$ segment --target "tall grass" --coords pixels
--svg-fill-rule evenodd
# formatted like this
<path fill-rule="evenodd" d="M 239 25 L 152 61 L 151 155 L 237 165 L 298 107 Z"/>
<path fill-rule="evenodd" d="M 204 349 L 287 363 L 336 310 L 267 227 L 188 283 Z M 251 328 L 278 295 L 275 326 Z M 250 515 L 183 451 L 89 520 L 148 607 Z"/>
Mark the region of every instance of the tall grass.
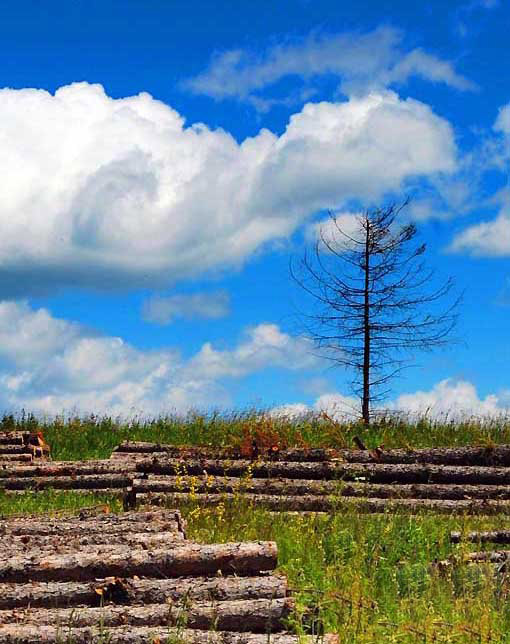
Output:
<path fill-rule="evenodd" d="M 237 446 L 244 443 L 275 444 L 284 446 L 350 447 L 354 436 L 360 437 L 369 448 L 383 444 L 387 448 L 400 447 L 457 446 L 470 444 L 487 445 L 510 442 L 510 416 L 489 419 L 472 417 L 461 421 L 449 420 L 447 416 L 437 419 L 424 417 L 412 418 L 403 414 L 381 415 L 368 429 L 358 422 L 351 421 L 339 422 L 324 414 L 309 414 L 299 418 L 276 417 L 266 412 L 247 410 L 247 411 L 203 414 L 192 412 L 185 416 L 169 415 L 143 419 L 135 417 L 128 420 L 115 419 L 110 416 L 57 416 L 52 419 L 37 419 L 33 414 L 5 414 L 0 422 L 0 431 L 20 430 L 41 431 L 52 448 L 53 459 L 61 460 L 108 458 L 114 447 L 124 440 L 151 441 L 181 445 Z"/>

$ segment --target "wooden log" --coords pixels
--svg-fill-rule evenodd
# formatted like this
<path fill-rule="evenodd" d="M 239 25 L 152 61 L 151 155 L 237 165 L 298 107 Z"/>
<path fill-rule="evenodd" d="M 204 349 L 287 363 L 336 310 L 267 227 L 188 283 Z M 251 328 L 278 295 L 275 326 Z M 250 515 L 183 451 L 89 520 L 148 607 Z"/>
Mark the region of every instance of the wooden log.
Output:
<path fill-rule="evenodd" d="M 29 453 L 19 453 L 17 454 L 0 454 L 0 469 L 4 465 L 6 466 L 13 465 L 17 463 L 23 464 L 24 463 L 29 463 L 33 461 L 33 456 Z"/>
<path fill-rule="evenodd" d="M 138 626 L 176 626 L 185 624 L 187 628 L 206 630 L 213 628 L 220 631 L 271 633 L 284 629 L 284 622 L 291 614 L 295 606 L 294 598 L 286 598 L 194 603 L 190 605 L 152 604 L 141 606 L 131 606 L 75 607 L 57 610 L 40 608 L 20 610 L 0 610 L 0 624 L 16 623 L 23 624 L 53 625 L 59 624 L 67 629 L 69 626 L 78 627 L 102 626 L 108 628 L 127 625 Z"/>
<path fill-rule="evenodd" d="M 29 466 L 15 465 L 0 468 L 0 479 L 11 477 L 13 478 L 28 477 L 44 477 L 67 476 L 90 475 L 98 475 L 103 474 L 107 475 L 122 474 L 126 475 L 128 472 L 135 471 L 135 465 L 128 462 L 118 463 L 107 460 L 85 461 L 63 461 L 41 462 L 37 461 L 37 464 Z"/>
<path fill-rule="evenodd" d="M 510 499 L 510 486 L 485 485 L 401 484 L 379 484 L 290 479 L 249 479 L 234 477 L 177 477 L 173 476 L 161 477 L 150 475 L 147 479 L 134 479 L 132 485 L 136 493 L 162 492 L 223 493 L 239 494 L 250 493 L 289 496 L 306 495 L 335 495 L 349 497 L 402 498 L 463 499 Z"/>
<path fill-rule="evenodd" d="M 223 574 L 252 575 L 261 571 L 272 570 L 277 566 L 277 550 L 275 542 L 247 542 L 207 545 L 188 543 L 175 549 L 135 550 L 128 547 L 109 557 L 99 557 L 88 553 L 83 554 L 78 553 L 40 557 L 34 556 L 14 556 L 0 560 L 0 582 L 55 581 L 85 581 L 109 576 L 126 577 L 130 576 L 175 577 L 193 575 L 199 576 L 214 575 L 219 571 Z"/>
<path fill-rule="evenodd" d="M 137 471 L 149 474 L 178 475 L 201 475 L 205 472 L 210 475 L 229 476 L 248 476 L 252 478 L 284 478 L 326 480 L 338 479 L 350 481 L 354 480 L 375 483 L 442 483 L 502 485 L 510 485 L 510 468 L 499 467 L 457 466 L 413 464 L 404 465 L 390 464 L 368 464 L 328 462 L 318 463 L 265 462 L 208 460 L 183 462 L 176 459 L 155 460 L 149 459 L 133 463 Z"/>
<path fill-rule="evenodd" d="M 442 465 L 480 466 L 510 466 L 510 445 L 497 445 L 486 447 L 476 447 L 472 446 L 447 448 L 403 449 L 379 450 L 339 450 L 338 456 L 351 463 L 375 463 L 400 464 L 423 463 Z"/>
<path fill-rule="evenodd" d="M 510 543 L 510 531 L 506 530 L 500 530 L 496 531 L 474 531 L 464 535 L 460 532 L 450 532 L 450 541 L 453 543 L 460 543 L 461 541 L 487 543 L 485 542 L 500 543 Z"/>
<path fill-rule="evenodd" d="M 501 513 L 510 515 L 510 501 L 482 500 L 465 500 L 397 498 L 358 498 L 307 495 L 295 496 L 259 495 L 246 493 L 241 495 L 226 494 L 155 493 L 137 494 L 137 500 L 156 505 L 182 506 L 190 503 L 202 506 L 213 506 L 223 502 L 229 503 L 238 502 L 278 511 L 337 512 L 347 511 L 360 513 L 401 512 L 413 514 L 429 511 L 436 513 L 473 514 L 489 515 Z"/>
<path fill-rule="evenodd" d="M 320 462 L 330 460 L 339 454 L 334 449 L 320 448 L 292 448 L 280 449 L 276 446 L 272 448 L 256 448 L 250 449 L 248 454 L 242 448 L 215 448 L 199 446 L 177 446 L 166 444 L 137 441 L 125 441 L 114 449 L 111 456 L 116 459 L 122 455 L 149 455 L 158 457 L 162 456 L 180 459 L 184 458 L 193 460 L 202 459 L 224 459 L 231 460 L 261 458 L 272 460 L 294 462 Z"/>
<path fill-rule="evenodd" d="M 25 432 L 12 431 L 10 432 L 0 432 L 0 445 L 24 445 L 28 439 L 29 433 Z"/>
<path fill-rule="evenodd" d="M 168 547 L 173 547 L 177 544 L 182 544 L 186 540 L 184 535 L 181 531 L 135 532 L 127 532 L 124 528 L 120 531 L 112 532 L 99 531 L 85 534 L 78 536 L 72 531 L 67 534 L 9 536 L 8 540 L 0 541 L 0 558 L 13 553 L 21 554 L 25 553 L 36 554 L 56 552 L 70 552 L 80 550 L 80 552 L 93 551 L 98 554 L 104 552 L 109 548 L 124 548 L 128 546 L 149 549 Z"/>
<path fill-rule="evenodd" d="M 98 627 L 72 629 L 71 633 L 57 626 L 27 626 L 7 625 L 0 628 L 0 644 L 39 644 L 43 641 L 47 644 L 59 644 L 69 637 L 73 644 L 86 644 L 97 643 L 106 641 L 110 644 L 144 644 L 160 642 L 185 642 L 189 644 L 315 644 L 319 642 L 323 644 L 338 644 L 339 640 L 338 636 L 334 634 L 327 634 L 319 638 L 312 636 L 301 637 L 287 632 L 273 633 L 269 638 L 267 634 L 246 633 L 163 627 L 139 627 L 127 626 L 114 628 L 106 630 Z"/>
<path fill-rule="evenodd" d="M 465 560 L 471 562 L 481 562 L 502 563 L 510 560 L 510 550 L 501 550 L 497 551 L 489 551 L 473 552 L 465 554 Z"/>
<path fill-rule="evenodd" d="M 85 583 L 81 582 L 35 582 L 24 584 L 0 584 L 0 609 L 11 609 L 29 606 L 43 608 L 52 608 L 82 605 L 97 606 L 108 603 L 125 604 L 163 604 L 185 600 L 191 601 L 216 601 L 279 598 L 287 596 L 288 591 L 287 578 L 280 576 L 239 577 L 229 576 L 211 578 L 199 577 L 171 579 L 119 579 L 114 577 Z"/>
<path fill-rule="evenodd" d="M 0 478 L 0 489 L 9 490 L 23 490 L 27 489 L 38 490 L 51 488 L 54 489 L 84 489 L 88 490 L 103 489 L 115 489 L 127 487 L 131 485 L 132 479 L 129 475 L 123 474 L 113 474 L 83 475 L 79 474 L 74 476 L 57 476 L 33 477 L 11 478 Z"/>
<path fill-rule="evenodd" d="M 18 454 L 27 453 L 27 449 L 25 446 L 16 444 L 10 444 L 0 443 L 0 455 L 14 454 Z"/>

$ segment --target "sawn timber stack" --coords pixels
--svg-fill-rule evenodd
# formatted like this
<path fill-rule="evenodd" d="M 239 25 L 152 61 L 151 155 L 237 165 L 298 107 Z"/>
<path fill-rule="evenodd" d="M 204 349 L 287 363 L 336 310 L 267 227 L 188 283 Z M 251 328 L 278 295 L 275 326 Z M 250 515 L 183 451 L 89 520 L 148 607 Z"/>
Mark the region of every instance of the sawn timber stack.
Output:
<path fill-rule="evenodd" d="M 50 457 L 50 447 L 45 441 L 41 432 L 30 432 L 16 431 L 4 432 L 0 431 L 0 468 L 13 463 L 31 463 L 35 460 L 43 460 Z"/>
<path fill-rule="evenodd" d="M 283 644 L 297 644 L 298 637 L 286 631 L 286 620 L 295 608 L 285 578 L 272 574 L 277 564 L 276 544 L 272 542 L 248 542 L 203 545 L 186 540 L 184 521 L 178 511 L 151 509 L 146 511 L 71 517 L 66 519 L 16 518 L 3 520 L 0 524 L 0 643 L 58 642 L 64 637 L 74 642 L 93 642 L 107 636 L 109 642 L 143 642 L 164 641 L 172 635 L 190 642 L 261 643 L 268 641 Z"/>

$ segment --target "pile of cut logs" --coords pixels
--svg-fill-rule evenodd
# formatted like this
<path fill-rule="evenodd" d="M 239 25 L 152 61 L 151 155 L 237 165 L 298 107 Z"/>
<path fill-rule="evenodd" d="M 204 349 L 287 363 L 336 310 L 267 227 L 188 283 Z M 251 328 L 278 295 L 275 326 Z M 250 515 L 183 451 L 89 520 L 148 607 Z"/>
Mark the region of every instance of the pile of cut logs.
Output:
<path fill-rule="evenodd" d="M 41 432 L 32 433 L 14 431 L 16 432 L 0 432 L 0 467 L 15 463 L 30 463 L 36 460 L 47 459 L 50 455 L 50 450 L 49 445 L 45 442 Z"/>
<path fill-rule="evenodd" d="M 206 505 L 239 497 L 273 510 L 328 511 L 347 506 L 362 512 L 379 512 L 389 510 L 416 512 L 426 509 L 443 513 L 510 513 L 510 446 L 420 449 L 368 450 L 294 449 L 274 450 L 253 454 L 250 458 L 236 449 L 215 450 L 208 448 L 179 448 L 174 446 L 139 442 L 124 442 L 115 449 L 110 459 L 133 471 L 132 494 L 145 503 L 161 503 L 178 505 L 192 497 L 196 502 Z"/>
<path fill-rule="evenodd" d="M 249 542 L 203 545 L 186 540 L 184 521 L 176 510 L 147 509 L 118 515 L 91 511 L 62 519 L 27 517 L 0 520 L 0 643 L 31 644 L 37 642 L 71 641 L 77 644 L 99 640 L 114 643 L 163 642 L 170 638 L 174 641 L 261 644 L 297 644 L 298 637 L 286 631 L 286 621 L 294 607 L 294 601 L 289 595 L 286 579 L 273 573 L 277 563 L 276 543 L 270 542 Z M 328 642 L 336 641 L 335 636 L 326 636 Z"/>
<path fill-rule="evenodd" d="M 510 513 L 510 446 L 442 448 L 409 450 L 401 449 L 386 450 L 274 449 L 247 454 L 237 449 L 217 449 L 202 447 L 185 447 L 143 442 L 124 442 L 115 449 L 109 459 L 93 461 L 11 463 L 0 466 L 0 490 L 11 493 L 50 488 L 63 490 L 92 491 L 123 495 L 129 508 L 139 502 L 177 507 L 190 500 L 202 505 L 214 505 L 219 502 L 240 499 L 275 511 L 328 512 L 351 507 L 359 512 L 403 511 L 410 514 L 426 510 L 440 513 L 483 514 Z"/>

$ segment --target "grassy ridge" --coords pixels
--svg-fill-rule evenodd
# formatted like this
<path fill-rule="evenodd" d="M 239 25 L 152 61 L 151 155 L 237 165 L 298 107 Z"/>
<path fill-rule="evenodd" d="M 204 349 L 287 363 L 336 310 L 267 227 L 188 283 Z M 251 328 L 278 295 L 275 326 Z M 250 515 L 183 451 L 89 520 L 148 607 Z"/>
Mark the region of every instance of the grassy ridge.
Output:
<path fill-rule="evenodd" d="M 452 565 L 443 570 L 434 563 L 455 554 L 460 560 L 467 549 L 477 549 L 476 545 L 451 545 L 448 538 L 450 530 L 461 530 L 510 528 L 509 517 L 448 517 L 429 514 L 411 517 L 402 514 L 361 515 L 349 510 L 326 516 L 273 515 L 266 511 L 248 506 L 241 496 L 232 504 L 220 504 L 213 508 L 199 508 L 191 502 L 183 511 L 189 523 L 189 537 L 202 542 L 272 539 L 278 542 L 280 569 L 288 575 L 291 587 L 295 589 L 299 609 L 293 621 L 298 632 L 309 630 L 303 615 L 306 608 L 326 630 L 339 632 L 341 644 L 359 644 L 395 642 L 475 643 L 510 643 L 510 582 L 503 576 L 496 577 L 489 566 Z M 228 416 L 207 416 L 191 415 L 185 419 L 169 417 L 152 421 L 123 423 L 107 418 L 58 419 L 42 424 L 30 417 L 4 418 L 3 429 L 42 429 L 57 459 L 105 458 L 116 444 L 127 438 L 183 444 L 241 445 L 255 440 L 264 444 L 326 446 L 351 446 L 353 435 L 358 435 L 370 446 L 423 446 L 510 443 L 510 421 L 480 423 L 474 420 L 462 424 L 381 420 L 368 431 L 358 425 L 333 423 L 324 417 L 307 418 L 295 423 L 247 413 Z M 48 491 L 20 496 L 0 495 L 0 514 L 25 513 L 62 509 L 75 511 L 84 506 L 109 502 L 114 510 L 120 510 L 119 502 L 108 497 Z"/>

